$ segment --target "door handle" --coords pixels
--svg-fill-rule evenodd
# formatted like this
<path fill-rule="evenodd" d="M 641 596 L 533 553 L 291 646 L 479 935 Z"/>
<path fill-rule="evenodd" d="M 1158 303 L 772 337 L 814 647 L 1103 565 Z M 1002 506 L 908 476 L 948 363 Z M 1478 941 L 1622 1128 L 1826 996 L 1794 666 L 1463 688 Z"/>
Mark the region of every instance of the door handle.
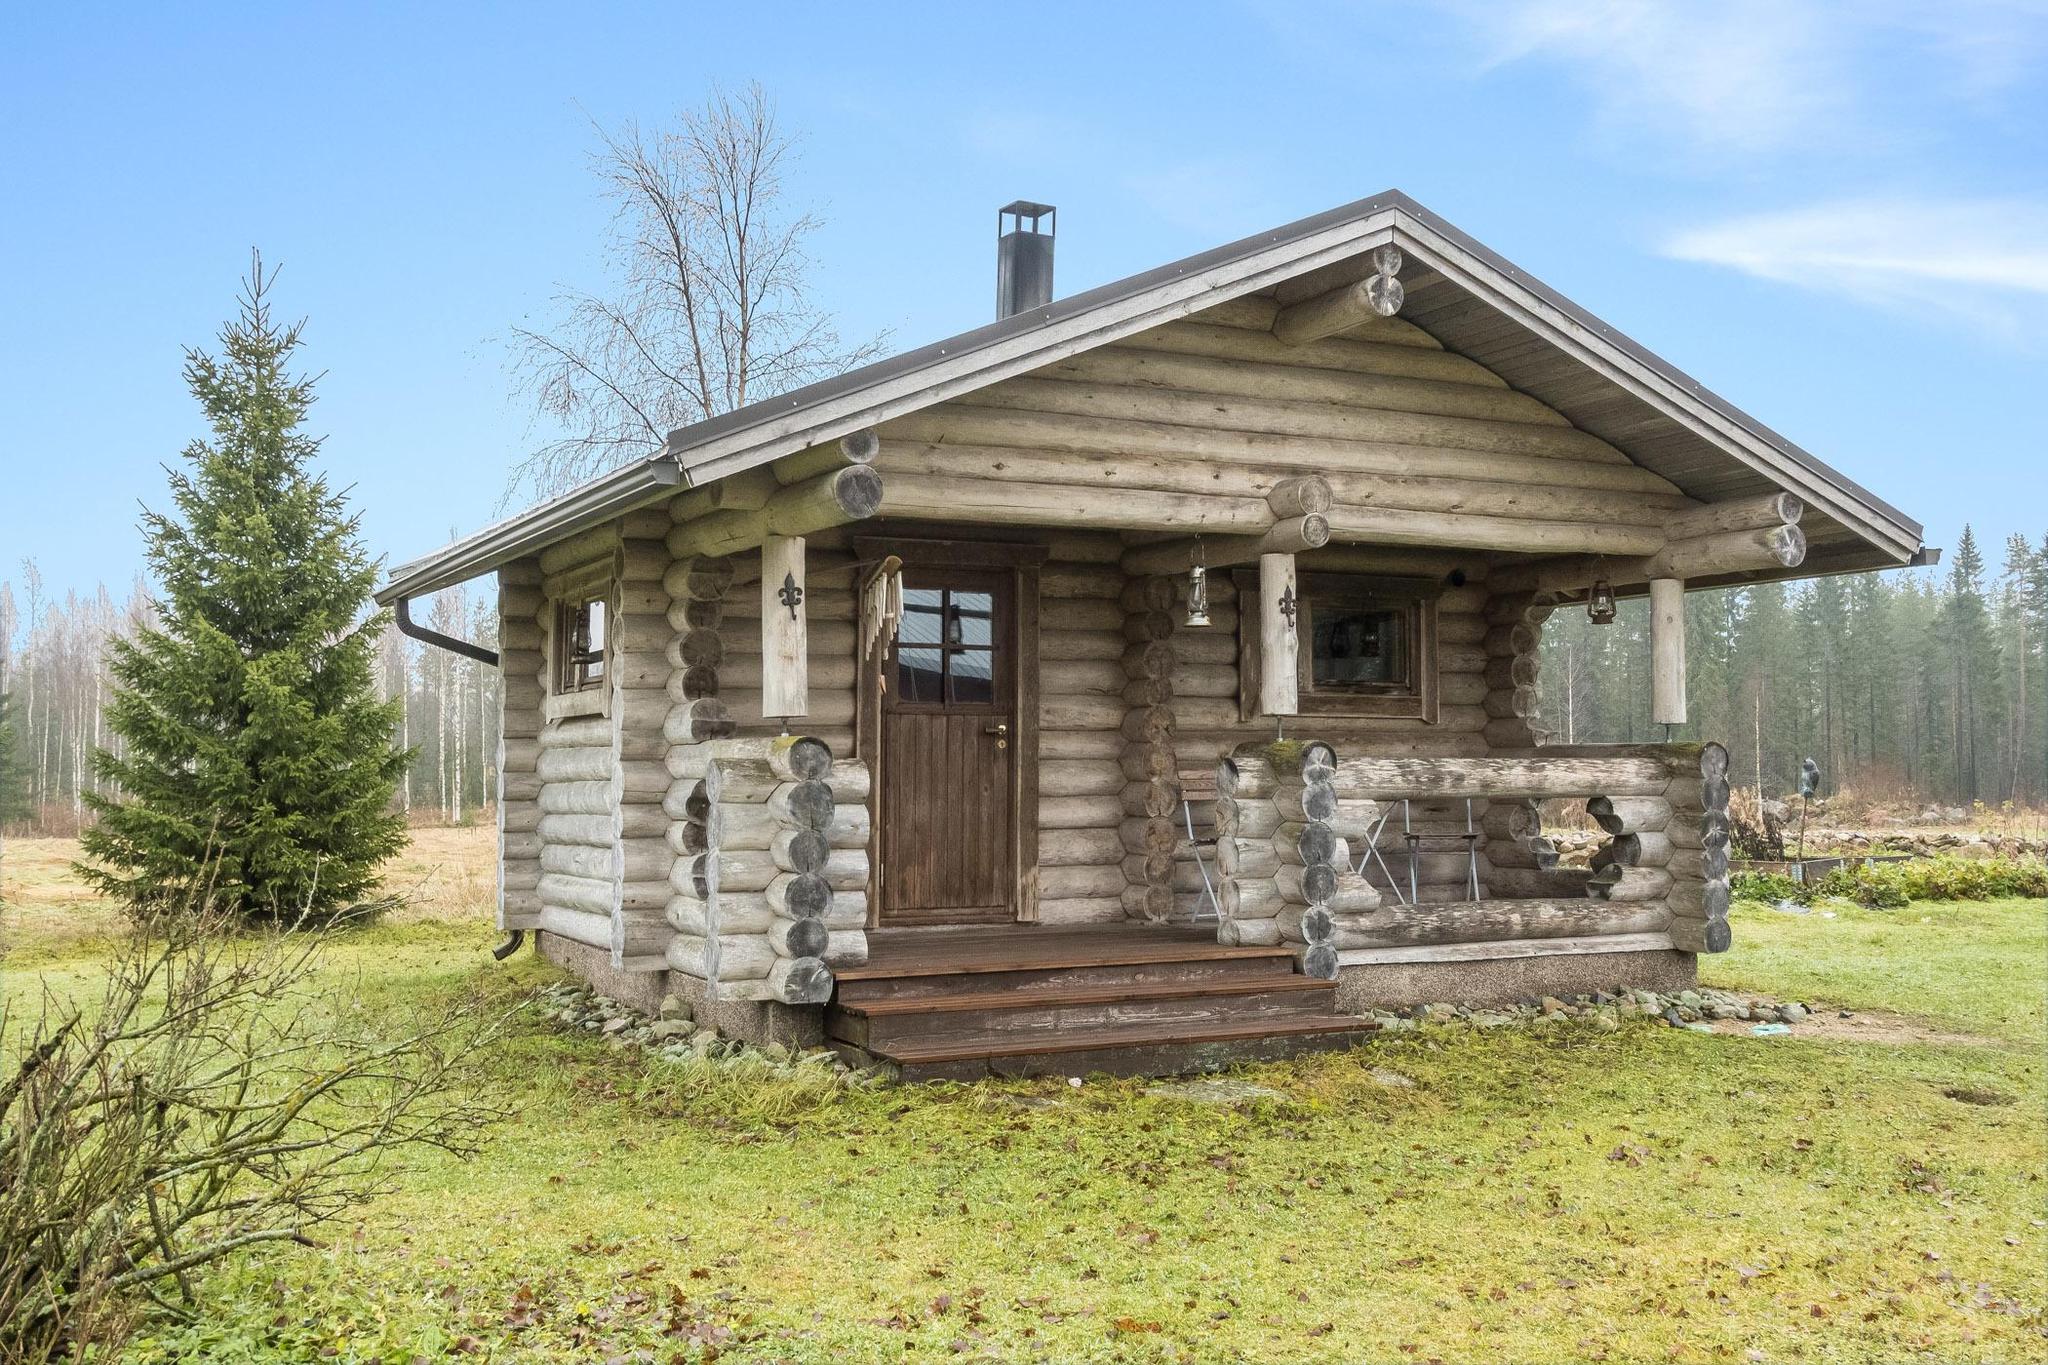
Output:
<path fill-rule="evenodd" d="M 1000 750 L 1007 749 L 1009 728 L 1007 722 L 999 722 L 984 728 L 984 733 L 998 736 L 996 747 Z"/>

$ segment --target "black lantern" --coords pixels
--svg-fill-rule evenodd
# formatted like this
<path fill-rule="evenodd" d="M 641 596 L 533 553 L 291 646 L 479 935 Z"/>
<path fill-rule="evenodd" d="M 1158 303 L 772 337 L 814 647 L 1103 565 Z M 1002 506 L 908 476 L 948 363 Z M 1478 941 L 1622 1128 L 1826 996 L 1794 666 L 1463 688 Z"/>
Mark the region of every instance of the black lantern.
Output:
<path fill-rule="evenodd" d="M 1589 622 L 1596 625 L 1608 625 L 1613 623 L 1617 616 L 1616 600 L 1611 584 L 1603 577 L 1593 583 L 1589 591 L 1587 602 L 1587 611 Z"/>

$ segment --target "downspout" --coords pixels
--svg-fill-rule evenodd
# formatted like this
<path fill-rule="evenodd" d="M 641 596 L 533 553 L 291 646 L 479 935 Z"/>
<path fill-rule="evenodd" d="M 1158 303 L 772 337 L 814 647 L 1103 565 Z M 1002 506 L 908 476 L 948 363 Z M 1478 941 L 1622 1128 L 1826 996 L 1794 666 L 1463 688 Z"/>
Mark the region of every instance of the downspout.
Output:
<path fill-rule="evenodd" d="M 399 597 L 394 604 L 395 623 L 402 635 L 471 659 L 496 669 L 500 663 L 499 654 L 494 650 L 420 626 L 411 619 L 409 597 Z M 494 960 L 503 962 L 517 952 L 523 942 L 524 930 L 510 930 L 508 939 L 492 950 Z"/>
<path fill-rule="evenodd" d="M 474 660 L 493 668 L 499 667 L 499 654 L 491 649 L 420 626 L 412 620 L 409 609 L 410 597 L 399 597 L 394 604 L 396 626 L 402 635 Z"/>

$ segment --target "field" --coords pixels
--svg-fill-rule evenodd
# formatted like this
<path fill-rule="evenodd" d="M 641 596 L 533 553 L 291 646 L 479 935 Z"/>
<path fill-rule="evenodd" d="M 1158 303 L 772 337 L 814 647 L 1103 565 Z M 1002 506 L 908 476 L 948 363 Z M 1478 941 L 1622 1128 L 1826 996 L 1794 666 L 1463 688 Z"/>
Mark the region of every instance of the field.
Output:
<path fill-rule="evenodd" d="M 476 1080 L 518 1110 L 476 1162 L 421 1161 L 360 1225 L 331 1230 L 330 1247 L 246 1259 L 209 1279 L 205 1323 L 137 1342 L 133 1360 L 502 1360 L 1757 1361 L 2040 1360 L 2048 1351 L 2047 910 L 2014 901 L 1796 917 L 1739 911 L 1735 951 L 1711 962 L 1710 982 L 1850 1009 L 1868 1041 L 1694 1033 L 1665 1028 L 1423 1029 L 1346 1054 L 1246 1070 L 1280 1096 L 1224 1105 L 1163 1096 L 1136 1080 L 849 1089 L 785 1079 L 758 1087 L 713 1066 L 647 1062 L 523 1015 Z M 488 959 L 489 832 L 424 830 L 391 875 L 413 904 L 336 952 L 328 970 L 372 1007 L 399 1009 L 465 995 L 510 1006 L 554 974 L 528 954 L 504 967 Z M 117 917 L 74 885 L 63 840 L 9 841 L 0 932 L 9 992 L 85 985 Z"/>

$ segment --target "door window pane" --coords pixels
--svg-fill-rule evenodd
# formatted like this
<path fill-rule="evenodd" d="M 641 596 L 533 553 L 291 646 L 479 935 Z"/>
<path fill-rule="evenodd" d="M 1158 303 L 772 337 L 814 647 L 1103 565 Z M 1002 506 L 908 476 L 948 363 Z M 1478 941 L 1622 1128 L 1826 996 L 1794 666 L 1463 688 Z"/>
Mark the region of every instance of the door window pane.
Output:
<path fill-rule="evenodd" d="M 939 702 L 943 696 L 944 653 L 939 648 L 904 646 L 898 650 L 898 697 L 905 702 Z"/>
<path fill-rule="evenodd" d="M 950 594 L 947 644 L 988 647 L 991 642 L 992 595 L 985 592 L 954 591 Z"/>
<path fill-rule="evenodd" d="M 939 589 L 906 589 L 904 593 L 904 615 L 899 627 L 899 640 L 905 645 L 936 644 L 941 641 L 941 617 L 944 606 L 944 591 Z"/>
<path fill-rule="evenodd" d="M 948 700 L 962 704 L 988 704 L 994 701 L 992 670 L 992 654 L 985 650 L 964 649 L 948 652 Z"/>

